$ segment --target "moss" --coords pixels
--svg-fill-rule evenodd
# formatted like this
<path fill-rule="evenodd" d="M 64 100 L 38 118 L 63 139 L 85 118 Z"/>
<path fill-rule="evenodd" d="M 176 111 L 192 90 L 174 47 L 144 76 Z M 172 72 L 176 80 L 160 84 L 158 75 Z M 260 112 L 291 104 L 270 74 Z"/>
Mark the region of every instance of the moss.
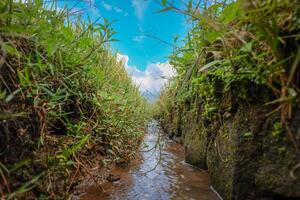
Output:
<path fill-rule="evenodd" d="M 242 135 L 247 138 L 249 137 L 253 137 L 254 136 L 252 132 L 246 132 Z"/>
<path fill-rule="evenodd" d="M 282 136 L 283 130 L 282 126 L 280 122 L 276 122 L 273 124 L 272 135 L 273 137 L 278 139 L 279 138 Z"/>
<path fill-rule="evenodd" d="M 192 127 L 200 127 L 200 131 L 182 129 L 187 134 L 185 139 L 187 144 L 193 143 L 199 146 L 198 152 L 204 150 L 203 144 L 199 141 L 207 141 L 207 164 L 211 177 L 213 185 L 225 199 L 259 199 L 262 195 L 267 198 L 273 198 L 274 194 L 284 197 L 299 197 L 299 178 L 291 180 L 289 173 L 299 160 L 299 155 L 295 149 L 300 139 L 294 139 L 299 129 L 300 117 L 297 107 L 289 107 L 299 101 L 299 77 L 299 66 L 295 65 L 293 76 L 289 73 L 294 61 L 298 56 L 299 37 L 288 38 L 289 36 L 299 32 L 299 23 L 294 23 L 300 11 L 297 0 L 291 1 L 272 1 L 268 3 L 258 1 L 254 4 L 249 4 L 245 1 L 235 1 L 221 9 L 207 9 L 198 24 L 190 30 L 190 37 L 186 41 L 186 46 L 194 48 L 194 51 L 178 51 L 171 58 L 172 65 L 180 72 L 166 91 L 172 91 L 175 95 L 169 97 L 179 105 L 184 105 L 183 102 L 197 102 L 192 109 L 200 115 L 198 125 Z M 224 12 L 235 13 L 231 8 L 236 6 L 236 12 L 241 11 L 231 22 L 229 26 L 222 24 L 222 16 L 230 16 Z M 290 128 L 292 133 L 287 133 L 278 121 L 284 121 Z M 210 26 L 211 22 L 220 25 L 218 33 Z M 220 36 L 213 39 L 209 37 L 213 32 Z M 191 69 L 190 63 L 197 59 L 197 64 Z M 186 116 L 186 121 L 187 127 L 192 120 Z M 281 114 L 277 113 L 275 108 L 281 108 Z M 293 116 L 286 112 L 291 108 Z M 275 33 L 274 37 L 267 33 L 270 32 Z M 222 35 L 223 41 L 218 40 Z M 285 16 L 291 16 L 288 20 Z M 217 4 L 212 6 L 218 8 Z M 213 41 L 207 42 L 209 38 Z M 237 35 L 242 38 L 237 39 Z M 289 139 L 288 135 L 292 135 Z"/>
<path fill-rule="evenodd" d="M 183 144 L 185 148 L 185 158 L 186 162 L 199 167 L 203 169 L 207 169 L 206 159 L 207 143 L 207 138 L 206 134 L 205 129 L 201 124 L 189 123 L 188 124 L 190 125 L 189 128 L 185 129 L 184 132 Z"/>
<path fill-rule="evenodd" d="M 295 149 L 286 131 L 283 129 L 278 121 L 278 117 L 274 117 L 273 121 L 270 122 L 268 130 L 263 139 L 262 144 L 263 153 L 261 158 L 260 165 L 255 178 L 258 189 L 270 192 L 279 195 L 283 197 L 300 197 L 300 190 L 299 192 L 300 184 L 300 173 L 297 174 L 296 178 L 291 178 L 291 170 L 299 161 L 298 155 L 295 153 Z M 300 115 L 295 115 L 289 124 L 291 132 L 296 132 L 298 129 L 300 121 Z M 276 137 L 274 137 L 274 130 L 280 132 L 275 134 Z"/>

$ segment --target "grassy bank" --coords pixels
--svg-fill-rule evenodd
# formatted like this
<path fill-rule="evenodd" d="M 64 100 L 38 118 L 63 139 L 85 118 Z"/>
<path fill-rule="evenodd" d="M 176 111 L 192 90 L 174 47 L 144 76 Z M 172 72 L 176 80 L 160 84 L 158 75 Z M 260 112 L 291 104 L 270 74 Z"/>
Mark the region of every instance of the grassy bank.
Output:
<path fill-rule="evenodd" d="M 80 175 L 87 175 L 90 168 L 97 166 L 104 166 L 111 163 L 126 164 L 133 158 L 142 136 L 147 118 L 146 105 L 145 101 L 140 95 L 121 63 L 117 63 L 116 56 L 111 53 L 109 46 L 114 33 L 109 22 L 102 18 L 96 21 L 83 20 L 64 8 L 59 10 L 48 3 L 47 5 L 38 0 L 21 3 L 11 0 L 0 1 L 0 44 L 1 48 L 0 73 L 0 195 L 5 199 L 9 199 L 29 197 L 38 198 L 67 198 Z"/>
<path fill-rule="evenodd" d="M 161 95 L 157 103 L 157 110 L 162 115 L 167 114 L 173 108 L 189 104 L 189 109 L 196 111 L 200 100 L 203 107 L 203 117 L 208 120 L 216 119 L 220 106 L 219 92 L 232 93 L 238 99 L 244 101 L 260 101 L 269 105 L 275 105 L 277 111 L 281 113 L 281 121 L 283 125 L 292 115 L 292 111 L 299 103 L 299 66 L 300 54 L 299 43 L 300 37 L 299 33 L 300 27 L 299 17 L 300 7 L 296 1 L 245 1 L 241 0 L 234 2 L 218 1 L 213 4 L 208 0 L 198 4 L 192 0 L 185 10 L 177 8 L 172 4 L 162 0 L 162 4 L 165 8 L 161 11 L 172 10 L 188 16 L 190 24 L 192 25 L 182 47 L 175 48 L 170 60 L 177 72 L 177 76 Z M 260 87 L 270 91 L 264 96 L 258 93 L 252 93 Z"/>
<path fill-rule="evenodd" d="M 300 125 L 299 105 L 300 85 L 300 7 L 298 1 L 278 1 L 252 1 L 241 0 L 237 1 L 199 1 L 190 1 L 186 9 L 178 8 L 168 1 L 160 1 L 164 8 L 160 12 L 172 10 L 188 16 L 191 27 L 182 47 L 174 48 L 174 53 L 170 57 L 171 63 L 177 71 L 177 75 L 165 89 L 160 96 L 156 103 L 155 116 L 161 118 L 162 125 L 169 136 L 181 142 L 185 146 L 186 161 L 209 171 L 211 179 L 211 183 L 224 199 L 298 199 L 300 195 L 299 191 L 300 183 Z"/>

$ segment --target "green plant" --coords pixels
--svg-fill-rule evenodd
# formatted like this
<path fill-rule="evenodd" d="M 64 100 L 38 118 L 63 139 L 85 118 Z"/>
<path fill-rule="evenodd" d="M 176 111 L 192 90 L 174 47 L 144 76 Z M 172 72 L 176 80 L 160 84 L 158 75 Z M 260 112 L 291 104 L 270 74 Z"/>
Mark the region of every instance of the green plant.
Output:
<path fill-rule="evenodd" d="M 276 139 L 280 138 L 283 132 L 283 130 L 282 126 L 280 122 L 277 122 L 273 124 L 272 136 L 275 138 L 278 138 Z"/>
<path fill-rule="evenodd" d="M 164 90 L 171 94 L 169 102 L 173 101 L 171 108 L 181 105 L 185 102 L 193 102 L 201 100 L 204 109 L 202 113 L 205 118 L 212 118 L 220 111 L 220 92 L 234 94 L 239 100 L 250 101 L 256 96 L 252 92 L 254 87 L 264 87 L 270 89 L 274 95 L 269 94 L 269 98 L 261 98 L 268 105 L 277 105 L 281 113 L 281 121 L 285 121 L 291 117 L 292 106 L 299 101 L 299 83 L 295 74 L 299 69 L 299 50 L 297 46 L 299 42 L 299 35 L 294 33 L 298 33 L 300 27 L 297 18 L 299 7 L 296 1 L 277 1 L 259 2 L 238 0 L 240 1 L 206 1 L 199 3 L 190 0 L 186 9 L 178 8 L 174 3 L 167 1 L 160 1 L 161 5 L 165 7 L 161 12 L 173 10 L 189 17 L 193 24 L 186 38 L 182 47 L 174 49 L 174 53 L 170 57 L 171 63 L 178 73 L 170 86 Z"/>
<path fill-rule="evenodd" d="M 141 97 L 138 88 L 134 86 L 122 63 L 117 62 L 116 55 L 110 50 L 110 43 L 115 41 L 111 22 L 103 18 L 93 21 L 84 19 L 79 16 L 72 16 L 71 11 L 67 9 L 57 9 L 55 2 L 39 0 L 23 1 L 4 0 L 0 2 L 0 92 L 0 146 L 9 147 L 1 154 L 0 161 L 8 166 L 15 165 L 21 161 L 30 158 L 30 162 L 20 166 L 9 174 L 11 186 L 4 189 L 3 194 L 15 198 L 21 198 L 38 183 L 48 187 L 37 187 L 34 191 L 48 197 L 55 195 L 67 198 L 69 190 L 67 188 L 77 168 L 93 167 L 89 160 L 98 156 L 100 159 L 122 162 L 128 162 L 133 158 L 142 138 L 148 117 L 145 98 Z M 45 172 L 45 176 L 36 175 L 34 170 L 37 166 Z M 65 188 L 66 194 L 53 192 L 59 187 Z M 65 180 L 65 185 L 56 185 L 59 179 Z M 17 178 L 24 175 L 24 179 Z M 0 179 L 1 186 L 4 180 Z"/>

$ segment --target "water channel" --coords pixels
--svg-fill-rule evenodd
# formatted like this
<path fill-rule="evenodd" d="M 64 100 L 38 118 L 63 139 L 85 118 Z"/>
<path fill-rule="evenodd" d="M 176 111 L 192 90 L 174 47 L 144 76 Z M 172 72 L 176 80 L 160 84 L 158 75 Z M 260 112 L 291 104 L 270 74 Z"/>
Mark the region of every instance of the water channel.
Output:
<path fill-rule="evenodd" d="M 152 121 L 149 126 L 140 151 L 141 153 L 139 161 L 133 166 L 129 168 L 114 168 L 113 173 L 118 175 L 120 179 L 112 183 L 108 183 L 104 186 L 105 192 L 101 191 L 98 187 L 90 187 L 80 199 L 83 200 L 218 200 L 217 196 L 210 187 L 209 175 L 204 171 L 194 167 L 184 162 L 184 150 L 181 145 L 163 136 L 157 121 Z"/>

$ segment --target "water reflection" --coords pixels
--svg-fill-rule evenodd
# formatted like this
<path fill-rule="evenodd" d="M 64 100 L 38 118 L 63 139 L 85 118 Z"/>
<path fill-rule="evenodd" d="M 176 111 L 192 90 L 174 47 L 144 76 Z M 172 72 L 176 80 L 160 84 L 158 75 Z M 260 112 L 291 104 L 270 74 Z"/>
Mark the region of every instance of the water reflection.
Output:
<path fill-rule="evenodd" d="M 152 121 L 148 128 L 148 132 L 145 137 L 143 146 L 141 149 L 141 160 L 136 166 L 129 169 L 115 168 L 112 173 L 114 173 L 121 177 L 120 181 L 113 183 L 108 183 L 103 186 L 106 192 L 104 193 L 95 187 L 89 188 L 86 193 L 81 199 L 84 200 L 95 200 L 99 199 L 116 200 L 166 200 L 170 199 L 175 200 L 218 200 L 217 196 L 210 190 L 210 186 L 209 177 L 207 173 L 189 165 L 184 162 L 184 151 L 180 145 L 167 139 L 161 139 L 159 127 L 157 121 Z"/>

